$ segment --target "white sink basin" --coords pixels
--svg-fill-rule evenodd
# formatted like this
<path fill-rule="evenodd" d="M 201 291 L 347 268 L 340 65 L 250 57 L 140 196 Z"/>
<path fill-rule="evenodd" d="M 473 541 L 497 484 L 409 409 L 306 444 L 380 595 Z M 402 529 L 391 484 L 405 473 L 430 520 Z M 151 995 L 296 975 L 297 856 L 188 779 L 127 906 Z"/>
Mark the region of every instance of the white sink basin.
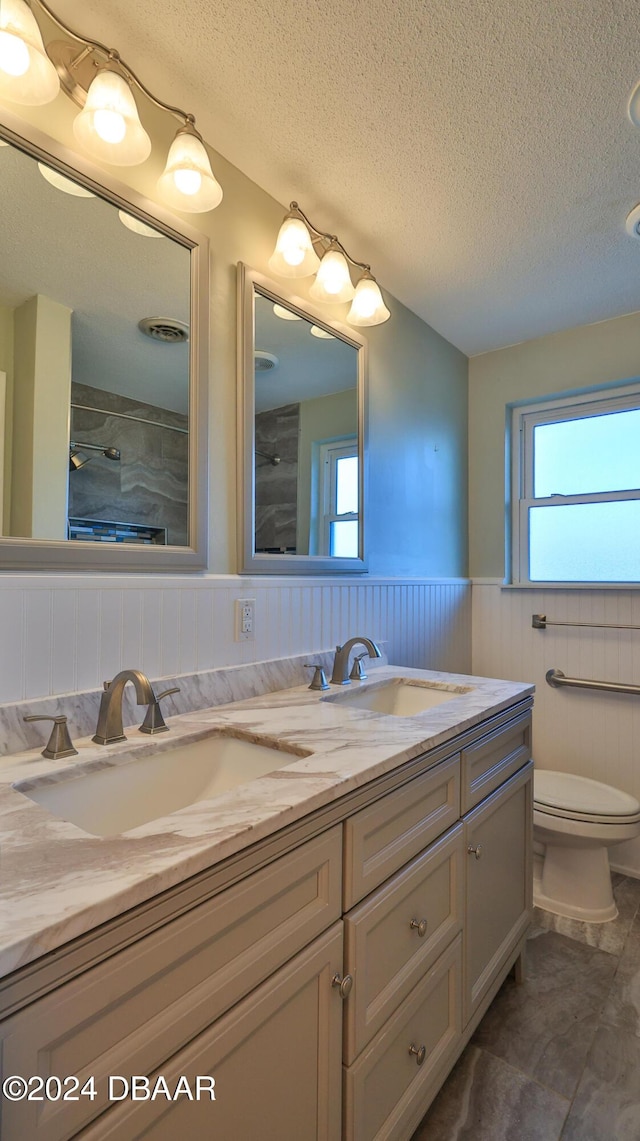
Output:
<path fill-rule="evenodd" d="M 471 687 L 457 686 L 444 683 L 415 681 L 399 678 L 357 689 L 350 689 L 346 692 L 333 695 L 322 700 L 339 703 L 384 714 L 406 717 L 410 717 L 472 691 Z"/>
<path fill-rule="evenodd" d="M 74 775 L 70 770 L 68 779 L 52 782 L 45 777 L 39 782 L 18 782 L 12 787 L 58 817 L 68 821 L 94 835 L 112 836 L 165 816 L 192 804 L 209 799 L 293 762 L 299 755 L 232 736 L 217 734 L 135 759 L 123 759 L 121 763 Z"/>

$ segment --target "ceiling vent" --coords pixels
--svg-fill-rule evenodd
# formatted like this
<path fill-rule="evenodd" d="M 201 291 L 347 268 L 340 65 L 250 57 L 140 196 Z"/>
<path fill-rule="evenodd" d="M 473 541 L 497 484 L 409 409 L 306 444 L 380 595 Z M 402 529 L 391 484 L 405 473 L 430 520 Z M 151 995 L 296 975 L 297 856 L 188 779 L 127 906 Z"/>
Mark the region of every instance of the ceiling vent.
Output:
<path fill-rule="evenodd" d="M 171 318 L 159 317 L 150 317 L 139 320 L 138 327 L 146 336 L 164 343 L 182 343 L 187 341 L 189 336 L 189 328 L 187 324 Z"/>
<path fill-rule="evenodd" d="M 279 358 L 273 354 L 262 350 L 255 350 L 254 355 L 254 366 L 256 372 L 265 372 L 273 370 L 279 366 Z"/>

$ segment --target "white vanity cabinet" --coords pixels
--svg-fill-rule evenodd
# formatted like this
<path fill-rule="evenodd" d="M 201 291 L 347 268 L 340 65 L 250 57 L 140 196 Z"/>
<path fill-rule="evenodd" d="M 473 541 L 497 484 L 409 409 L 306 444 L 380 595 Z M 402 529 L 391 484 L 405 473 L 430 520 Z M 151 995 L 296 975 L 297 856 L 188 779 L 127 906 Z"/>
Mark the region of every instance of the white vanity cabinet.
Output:
<path fill-rule="evenodd" d="M 404 1141 L 409 1138 L 522 948 L 530 920 L 532 903 L 532 763 L 530 759 L 530 714 L 525 710 L 501 716 L 489 731 L 479 734 L 456 754 L 345 822 L 345 899 L 351 903 L 354 884 L 372 886 L 371 869 L 395 872 L 345 915 L 346 969 L 355 980 L 347 1005 L 344 1038 L 345 1090 L 344 1141 Z M 396 871 L 401 856 L 412 855 L 419 835 L 427 842 L 422 851 Z M 457 805 L 452 825 L 451 804 Z"/>
<path fill-rule="evenodd" d="M 523 946 L 531 909 L 531 823 L 530 700 L 523 701 L 205 872 L 16 973 L 0 991 L 6 1017 L 0 1025 L 3 1074 L 95 1077 L 98 1097 L 70 1102 L 0 1102 L 2 1141 L 172 1141 L 181 1136 L 273 1141 L 407 1141 Z M 213 1076 L 217 1098 L 108 1102 L 107 1077 L 162 1074 L 170 1088 L 180 1077 Z"/>

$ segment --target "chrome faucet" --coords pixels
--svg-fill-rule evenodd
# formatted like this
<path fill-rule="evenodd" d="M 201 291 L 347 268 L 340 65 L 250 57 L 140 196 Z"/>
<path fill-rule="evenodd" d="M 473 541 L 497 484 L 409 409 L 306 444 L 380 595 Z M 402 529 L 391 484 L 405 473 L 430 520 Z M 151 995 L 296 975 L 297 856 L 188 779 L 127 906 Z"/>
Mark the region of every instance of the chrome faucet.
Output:
<path fill-rule="evenodd" d="M 341 646 L 336 647 L 331 683 L 341 685 L 351 684 L 348 674 L 349 655 L 355 645 L 364 645 L 370 657 L 382 657 L 381 653 L 377 645 L 370 639 L 366 637 L 355 637 L 350 639 Z"/>
<path fill-rule="evenodd" d="M 138 670 L 121 670 L 109 684 L 105 682 L 99 710 L 96 732 L 92 739 L 96 743 L 105 745 L 125 740 L 122 707 L 124 687 L 128 682 L 132 682 L 136 691 L 136 700 L 139 705 L 150 704 L 156 700 L 151 684 L 146 676 Z"/>

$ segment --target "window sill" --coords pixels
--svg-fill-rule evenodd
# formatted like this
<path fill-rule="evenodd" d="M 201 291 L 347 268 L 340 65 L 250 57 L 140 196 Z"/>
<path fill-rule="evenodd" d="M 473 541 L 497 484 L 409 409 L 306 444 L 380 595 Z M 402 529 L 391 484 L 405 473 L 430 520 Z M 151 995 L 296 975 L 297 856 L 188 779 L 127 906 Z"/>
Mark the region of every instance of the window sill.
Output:
<path fill-rule="evenodd" d="M 600 590 L 635 591 L 640 590 L 640 582 L 604 583 L 600 582 L 588 583 L 547 582 L 533 583 L 513 583 L 499 582 L 501 589 L 508 591 L 515 590 L 539 591 L 554 590 L 578 591 L 585 590 L 593 591 Z"/>

